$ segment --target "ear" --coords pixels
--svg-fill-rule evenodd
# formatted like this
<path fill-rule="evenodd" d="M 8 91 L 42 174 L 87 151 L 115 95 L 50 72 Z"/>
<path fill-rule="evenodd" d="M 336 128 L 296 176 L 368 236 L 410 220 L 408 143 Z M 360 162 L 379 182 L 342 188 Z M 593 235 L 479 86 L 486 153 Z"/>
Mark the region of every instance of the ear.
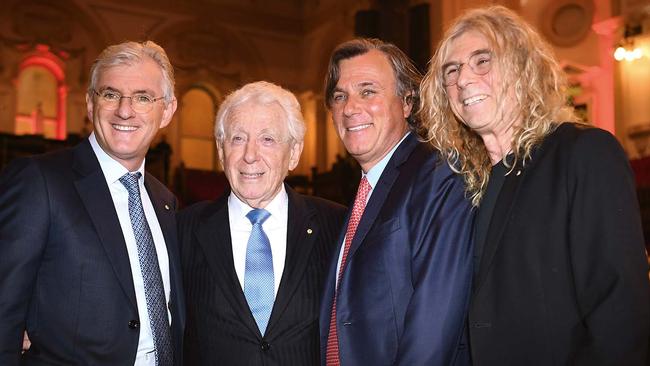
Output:
<path fill-rule="evenodd" d="M 409 92 L 408 94 L 403 97 L 403 102 L 402 100 L 403 108 L 403 116 L 404 118 L 408 118 L 411 114 L 413 106 L 412 98 L 413 94 L 413 92 Z"/>
<path fill-rule="evenodd" d="M 218 140 L 215 141 L 217 150 L 218 158 L 220 164 L 223 170 L 224 169 L 225 170 L 223 144 L 224 143 Z"/>
<path fill-rule="evenodd" d="M 300 141 L 302 142 L 296 142 L 292 144 L 294 145 L 290 148 L 289 167 L 289 171 L 291 171 L 297 167 L 304 145 L 304 142 Z"/>
<path fill-rule="evenodd" d="M 160 126 L 158 127 L 161 129 L 167 126 L 171 121 L 172 117 L 175 112 L 177 108 L 177 100 L 174 96 L 173 99 L 166 105 L 164 111 L 163 109 L 163 114 Z"/>
<path fill-rule="evenodd" d="M 90 93 L 86 93 L 86 97 L 87 115 L 88 119 L 92 124 L 93 120 L 94 102 L 92 97 L 88 94 Z"/>

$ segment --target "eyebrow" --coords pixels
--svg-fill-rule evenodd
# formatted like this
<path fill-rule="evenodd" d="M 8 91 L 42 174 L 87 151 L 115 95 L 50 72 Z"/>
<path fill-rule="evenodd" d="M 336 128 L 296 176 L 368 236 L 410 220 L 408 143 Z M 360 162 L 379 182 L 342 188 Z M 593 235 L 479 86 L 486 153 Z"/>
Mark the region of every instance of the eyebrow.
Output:
<path fill-rule="evenodd" d="M 362 87 L 373 86 L 379 86 L 376 82 L 370 81 L 365 81 L 360 83 L 359 82 L 358 87 L 364 88 Z"/>
<path fill-rule="evenodd" d="M 264 134 L 279 135 L 282 133 L 276 129 L 272 127 L 266 127 L 257 132 L 257 134 L 254 136 L 259 136 Z M 256 132 L 257 131 L 249 131 L 241 127 L 241 125 L 237 125 L 230 128 L 229 129 L 231 133 L 243 133 L 247 135 L 251 135 L 256 133 Z"/>
<path fill-rule="evenodd" d="M 373 87 L 381 89 L 385 88 L 378 83 L 374 81 L 363 81 L 353 85 L 354 90 L 362 89 L 366 87 Z M 346 91 L 341 88 L 337 86 L 338 87 L 335 87 L 332 93 L 338 93 L 336 92 L 343 93 L 347 93 L 347 91 Z"/>
<path fill-rule="evenodd" d="M 259 132 L 257 136 L 260 136 L 266 134 L 274 136 L 280 135 L 280 132 L 275 129 L 270 127 L 271 128 L 265 128 L 260 131 Z"/>
<path fill-rule="evenodd" d="M 474 51 L 470 54 L 468 58 L 470 58 L 476 55 L 483 54 L 488 54 L 492 52 L 490 49 L 484 48 L 482 49 L 478 49 Z M 444 69 L 448 67 L 449 66 L 461 64 L 459 62 L 455 61 L 450 61 L 443 64 L 442 69 Z"/>
<path fill-rule="evenodd" d="M 155 95 L 155 93 L 151 90 L 145 89 L 141 89 L 135 91 L 131 93 L 131 95 L 136 94 L 144 94 Z M 124 94 L 122 91 L 116 88 L 110 86 L 107 86 L 99 88 L 99 91 L 104 91 L 108 90 L 119 93 L 120 94 Z"/>

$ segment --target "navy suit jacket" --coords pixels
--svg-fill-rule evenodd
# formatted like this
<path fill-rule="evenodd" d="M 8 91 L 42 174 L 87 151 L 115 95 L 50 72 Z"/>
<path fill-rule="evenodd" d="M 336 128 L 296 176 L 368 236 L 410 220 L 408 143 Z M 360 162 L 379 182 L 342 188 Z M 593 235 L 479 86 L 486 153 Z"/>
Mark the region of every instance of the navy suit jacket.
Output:
<path fill-rule="evenodd" d="M 398 147 L 385 168 L 368 202 L 351 245 L 346 266 L 339 286 L 337 300 L 337 324 L 341 366 L 420 365 L 449 365 L 455 359 L 467 309 L 473 268 L 471 238 L 473 216 L 469 202 L 465 199 L 463 182 L 428 144 L 419 142 L 412 132 Z M 331 261 L 323 297 L 320 320 L 322 365 L 324 364 L 330 317 L 335 288 L 335 280 L 338 254 Z M 339 251 L 343 240 L 345 229 L 339 239 Z"/>
<path fill-rule="evenodd" d="M 87 140 L 73 148 L 45 155 L 15 160 L 0 176 L 0 304 L 0 364 L 4 366 L 23 364 L 30 365 L 132 365 L 135 360 L 139 336 L 139 319 L 130 265 L 125 242 L 111 196 L 97 158 Z M 175 222 L 175 197 L 158 181 L 147 173 L 145 183 L 165 239 L 170 260 L 172 332 L 176 364 L 180 364 L 184 316 L 185 312 Z M 28 332 L 32 345 L 29 351 L 20 356 L 24 329 Z"/>

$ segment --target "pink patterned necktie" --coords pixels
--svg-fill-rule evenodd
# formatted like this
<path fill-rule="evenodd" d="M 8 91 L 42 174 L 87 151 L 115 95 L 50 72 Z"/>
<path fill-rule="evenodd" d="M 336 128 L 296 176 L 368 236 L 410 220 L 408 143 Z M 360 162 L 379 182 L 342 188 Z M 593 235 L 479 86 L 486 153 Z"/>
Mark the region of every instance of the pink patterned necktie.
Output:
<path fill-rule="evenodd" d="M 348 253 L 358 225 L 365 208 L 367 200 L 371 187 L 365 175 L 361 181 L 358 189 L 347 228 L 346 233 L 343 253 L 338 275 L 338 284 L 340 284 L 345 266 Z M 336 286 L 332 308 L 330 322 L 329 333 L 327 341 L 326 358 L 326 366 L 340 366 L 339 348 L 336 319 L 336 309 L 338 286 Z"/>

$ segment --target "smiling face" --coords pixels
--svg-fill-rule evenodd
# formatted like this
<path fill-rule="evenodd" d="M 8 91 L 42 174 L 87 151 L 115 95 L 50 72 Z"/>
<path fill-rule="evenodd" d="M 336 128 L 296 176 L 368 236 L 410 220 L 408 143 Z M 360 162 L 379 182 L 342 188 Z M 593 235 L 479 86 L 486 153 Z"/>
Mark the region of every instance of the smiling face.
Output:
<path fill-rule="evenodd" d="M 224 135 L 223 142 L 218 143 L 219 158 L 231 187 L 232 192 L 241 200 L 253 208 L 263 208 L 280 192 L 285 176 L 297 166 L 303 147 L 303 143 L 295 142 L 290 136 L 286 114 L 280 105 L 276 102 L 265 104 L 253 101 L 249 101 L 233 108 L 227 116 L 224 125 Z"/>
<path fill-rule="evenodd" d="M 122 98 L 117 109 L 109 110 L 103 107 L 101 98 L 95 94 L 86 96 L 88 118 L 93 121 L 95 135 L 100 146 L 107 154 L 131 171 L 137 170 L 142 163 L 150 145 L 158 130 L 168 125 L 176 108 L 176 99 L 167 104 L 164 99 L 154 102 L 152 110 L 146 113 L 136 113 L 131 107 L 131 100 L 127 98 Z M 99 73 L 96 85 L 97 91 L 112 90 L 124 96 L 130 96 L 136 93 L 145 93 L 155 98 L 163 96 L 162 81 L 162 73 L 159 66 L 152 60 L 146 58 L 140 62 L 129 65 L 120 65 L 107 68 Z"/>
<path fill-rule="evenodd" d="M 491 64 L 488 72 L 484 74 L 476 73 L 467 63 L 471 58 L 491 53 L 492 49 L 486 38 L 478 32 L 468 31 L 451 42 L 444 64 L 460 64 L 464 63 L 460 69 L 453 68 L 459 74 L 455 85 L 447 86 L 446 90 L 450 105 L 457 118 L 480 135 L 492 134 L 501 135 L 511 130 L 513 123 L 514 98 L 508 93 L 503 97 L 500 89 L 503 81 L 502 73 L 494 57 L 488 59 Z"/>
<path fill-rule="evenodd" d="M 411 113 L 411 105 L 405 102 L 403 98 L 397 95 L 396 81 L 393 69 L 387 58 L 381 51 L 371 50 L 364 54 L 340 61 L 340 76 L 332 97 L 331 108 L 334 124 L 340 137 L 348 152 L 358 161 L 365 173 L 381 160 L 400 140 L 408 130 L 408 125 L 406 119 Z"/>

